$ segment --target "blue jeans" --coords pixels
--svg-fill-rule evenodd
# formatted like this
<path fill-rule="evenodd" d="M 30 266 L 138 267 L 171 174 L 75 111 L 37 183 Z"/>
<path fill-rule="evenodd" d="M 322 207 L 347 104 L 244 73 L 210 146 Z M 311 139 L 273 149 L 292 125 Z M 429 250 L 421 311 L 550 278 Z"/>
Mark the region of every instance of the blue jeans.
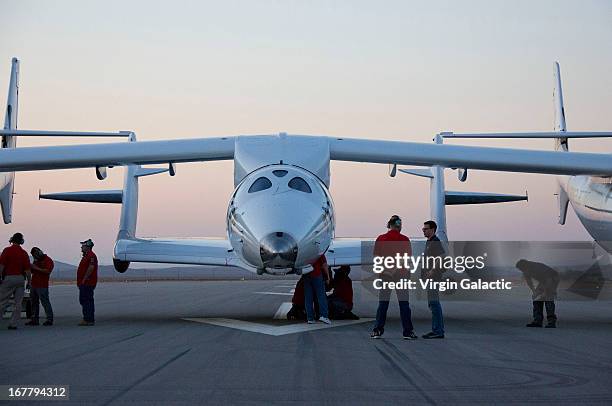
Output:
<path fill-rule="evenodd" d="M 411 319 L 411 311 L 408 299 L 408 292 L 405 290 L 396 290 L 396 294 L 398 298 L 398 302 L 400 310 L 400 314 L 404 336 L 410 334 L 414 329 Z M 386 322 L 386 317 L 389 305 L 391 290 L 387 289 L 382 289 L 379 293 L 379 303 L 376 315 L 376 321 L 374 327 L 384 333 L 384 326 Z"/>
<path fill-rule="evenodd" d="M 79 302 L 82 307 L 83 319 L 88 322 L 95 322 L 94 312 L 95 314 L 94 297 L 94 291 L 95 287 L 91 286 L 79 285 Z"/>
<path fill-rule="evenodd" d="M 303 276 L 304 281 L 305 308 L 308 321 L 309 320 L 314 320 L 314 309 L 313 302 L 315 294 L 319 308 L 319 316 L 328 318 L 328 307 L 327 298 L 325 292 L 325 287 L 322 276 L 318 276 L 314 277 L 308 274 Z"/>

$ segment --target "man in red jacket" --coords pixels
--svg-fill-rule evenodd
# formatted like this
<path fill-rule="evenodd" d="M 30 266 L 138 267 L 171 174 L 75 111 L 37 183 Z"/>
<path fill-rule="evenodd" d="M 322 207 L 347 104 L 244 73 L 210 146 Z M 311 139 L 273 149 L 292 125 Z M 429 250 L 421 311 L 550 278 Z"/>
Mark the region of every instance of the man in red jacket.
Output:
<path fill-rule="evenodd" d="M 24 282 L 26 278 L 29 285 L 31 280 L 30 260 L 26 251 L 20 246 L 24 244 L 24 236 L 20 233 L 15 233 L 9 241 L 11 245 L 3 250 L 0 256 L 0 280 L 2 280 L 0 287 L 0 312 L 4 309 L 12 295 L 14 295 L 15 304 L 11 320 L 8 327 L 9 330 L 16 330 L 18 322 L 21 316 L 21 310 L 24 293 Z"/>
<path fill-rule="evenodd" d="M 91 326 L 95 325 L 94 290 L 97 284 L 97 278 L 98 262 L 96 254 L 92 250 L 94 245 L 93 240 L 89 239 L 81 242 L 81 249 L 83 256 L 79 264 L 77 271 L 77 285 L 79 289 L 79 301 L 82 307 L 83 314 L 83 318 L 78 326 Z"/>
<path fill-rule="evenodd" d="M 387 257 L 394 257 L 396 254 L 412 256 L 412 250 L 409 238 L 401 233 L 402 225 L 402 221 L 399 216 L 395 215 L 390 218 L 387 224 L 388 232 L 379 236 L 376 240 L 374 248 L 374 256 Z M 413 340 L 418 338 L 414 332 L 411 316 L 408 293 L 407 289 L 395 289 L 399 305 L 404 339 Z M 384 327 L 391 294 L 391 289 L 381 289 L 379 292 L 379 303 L 376 316 L 376 321 L 370 337 L 376 339 L 381 338 L 384 332 Z M 381 276 L 384 281 L 397 281 L 410 278 L 409 270 L 402 268 L 397 268 L 382 273 Z"/>
<path fill-rule="evenodd" d="M 48 256 L 38 247 L 32 247 L 31 252 L 34 261 L 31 267 L 32 275 L 32 279 L 30 295 L 32 303 L 32 318 L 26 325 L 36 326 L 39 325 L 40 302 L 44 308 L 46 315 L 46 320 L 42 325 L 49 326 L 53 325 L 53 310 L 49 298 L 49 278 L 54 266 L 53 260 Z"/>

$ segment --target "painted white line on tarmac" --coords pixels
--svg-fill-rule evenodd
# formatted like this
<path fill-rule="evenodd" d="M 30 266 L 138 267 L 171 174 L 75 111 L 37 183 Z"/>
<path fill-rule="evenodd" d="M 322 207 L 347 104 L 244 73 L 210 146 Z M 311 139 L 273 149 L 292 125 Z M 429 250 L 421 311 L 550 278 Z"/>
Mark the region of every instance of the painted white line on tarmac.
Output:
<path fill-rule="evenodd" d="M 331 325 L 324 324 L 319 322 L 315 324 L 300 323 L 284 325 L 272 325 L 233 319 L 219 318 L 183 318 L 183 320 L 229 328 L 274 336 L 279 336 L 317 330 L 339 327 L 368 322 L 372 320 L 371 318 L 363 318 L 359 320 L 333 320 Z"/>
<path fill-rule="evenodd" d="M 256 294 L 274 295 L 290 296 L 294 296 L 293 295 L 292 293 L 276 292 L 253 292 Z"/>
<path fill-rule="evenodd" d="M 286 319 L 287 314 L 292 307 L 292 302 L 285 302 L 280 305 L 273 318 L 276 319 Z"/>

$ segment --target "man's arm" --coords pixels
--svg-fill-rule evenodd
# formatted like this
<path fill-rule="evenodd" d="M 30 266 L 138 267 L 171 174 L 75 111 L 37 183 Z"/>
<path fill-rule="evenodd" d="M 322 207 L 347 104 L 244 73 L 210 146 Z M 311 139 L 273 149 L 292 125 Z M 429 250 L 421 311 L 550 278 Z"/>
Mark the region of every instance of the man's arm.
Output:
<path fill-rule="evenodd" d="M 89 264 L 89 265 L 87 269 L 83 278 L 83 282 L 84 281 L 88 280 L 91 275 L 92 274 L 95 267 L 94 259 L 92 257 Z"/>
<path fill-rule="evenodd" d="M 525 274 L 524 273 L 524 278 L 527 284 L 532 291 L 533 292 L 535 292 L 535 287 L 533 281 L 531 277 Z"/>
<path fill-rule="evenodd" d="M 37 266 L 36 264 L 32 264 L 31 266 L 31 270 L 35 272 L 39 272 L 47 274 L 50 274 L 51 272 L 51 268 L 47 269 L 42 267 Z"/>
<path fill-rule="evenodd" d="M 326 286 L 330 284 L 330 276 L 329 267 L 327 263 L 325 261 L 322 265 L 322 269 L 325 282 Z"/>
<path fill-rule="evenodd" d="M 442 257 L 443 261 L 446 252 L 442 243 L 439 239 L 434 240 L 436 241 L 432 241 L 432 246 L 433 250 L 432 257 L 438 258 Z M 434 264 L 433 268 L 430 272 L 430 276 L 441 277 L 445 271 L 444 267 L 439 267 Z"/>

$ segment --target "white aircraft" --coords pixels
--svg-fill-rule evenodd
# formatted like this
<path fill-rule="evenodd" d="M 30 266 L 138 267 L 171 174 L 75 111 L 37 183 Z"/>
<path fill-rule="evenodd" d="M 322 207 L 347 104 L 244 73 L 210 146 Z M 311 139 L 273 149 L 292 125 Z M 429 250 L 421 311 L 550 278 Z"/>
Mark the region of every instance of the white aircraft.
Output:
<path fill-rule="evenodd" d="M 238 266 L 257 273 L 309 272 L 311 263 L 325 253 L 330 265 L 356 265 L 362 263 L 361 240 L 335 238 L 334 208 L 329 190 L 331 160 L 390 164 L 394 175 L 397 165 L 414 165 L 432 168 L 399 170 L 431 178 L 431 217 L 440 224 L 439 233 L 446 240 L 445 203 L 493 202 L 520 199 L 524 197 L 482 194 L 447 194 L 444 188 L 443 168 L 461 168 L 460 173 L 465 175 L 469 169 L 573 175 L 612 176 L 612 154 L 601 154 L 543 151 L 444 145 L 439 134 L 435 144 L 336 137 L 277 134 L 139 142 L 132 132 L 104 133 L 50 131 L 25 131 L 16 129 L 18 60 L 14 59 L 10 85 L 6 128 L 1 132 L 7 147 L 0 150 L 0 171 L 5 172 L 4 188 L 13 188 L 13 172 L 75 168 L 95 168 L 98 179 L 105 179 L 107 167 L 126 166 L 123 190 L 62 193 L 40 197 L 71 201 L 118 202 L 122 204 L 120 226 L 114 250 L 114 265 L 119 272 L 125 272 L 131 262 L 150 262 Z M 227 239 L 192 238 L 180 239 L 140 238 L 136 236 L 139 178 L 164 172 L 175 174 L 177 162 L 234 160 L 234 191 L 227 207 Z M 15 148 L 14 137 L 25 136 L 126 136 L 130 142 L 83 145 Z M 1 195 L 4 218 L 10 220 L 10 194 Z M 149 164 L 168 164 L 166 168 L 144 168 Z"/>
<path fill-rule="evenodd" d="M 612 176 L 590 176 L 577 174 L 573 176 L 558 176 L 559 225 L 565 224 L 568 206 L 570 202 L 577 216 L 587 231 L 601 247 L 612 254 Z M 568 152 L 568 138 L 593 138 L 612 137 L 612 132 L 567 132 L 559 63 L 554 62 L 554 89 L 553 96 L 555 117 L 554 132 L 502 133 L 456 134 L 452 133 L 440 133 L 445 138 L 551 138 L 555 140 L 555 151 Z"/>

